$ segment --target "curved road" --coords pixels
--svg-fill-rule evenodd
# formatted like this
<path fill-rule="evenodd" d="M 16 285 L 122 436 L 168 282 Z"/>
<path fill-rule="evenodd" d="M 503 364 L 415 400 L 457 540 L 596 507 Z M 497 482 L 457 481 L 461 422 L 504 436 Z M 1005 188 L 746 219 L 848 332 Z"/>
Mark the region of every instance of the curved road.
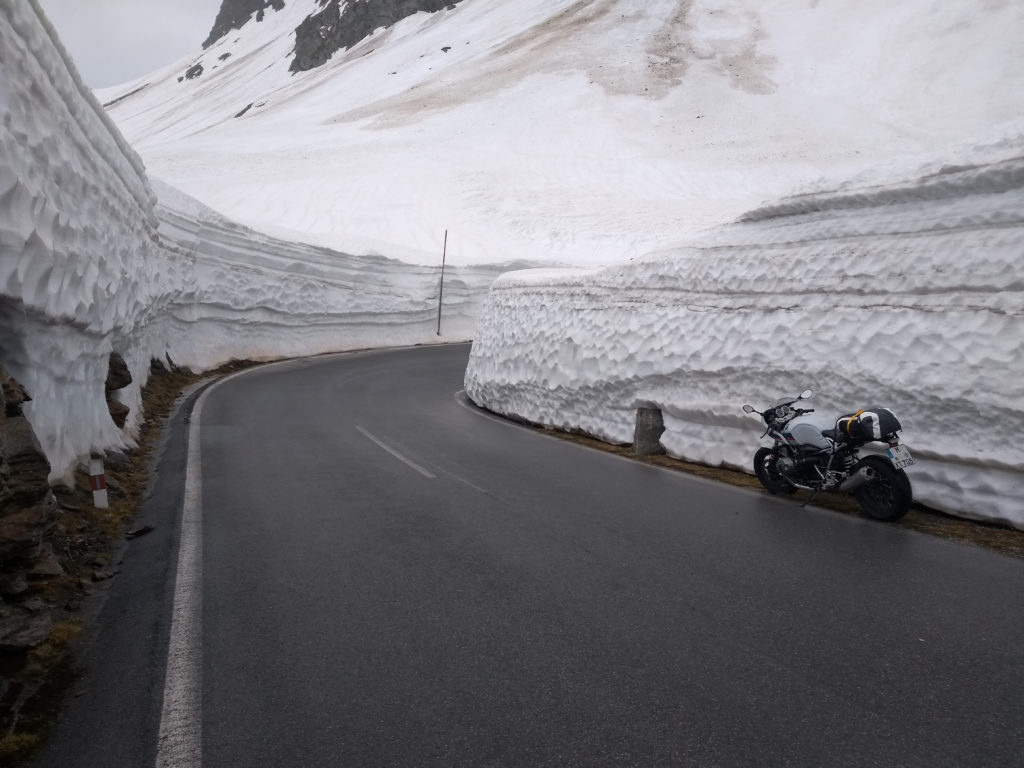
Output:
<path fill-rule="evenodd" d="M 202 482 L 184 495 L 196 522 L 195 589 L 175 588 L 185 450 L 183 423 L 164 449 L 157 489 L 144 515 L 158 530 L 130 544 L 101 612 L 82 684 L 38 766 L 185 766 L 189 752 L 210 768 L 285 766 L 1019 766 L 1024 752 L 1024 563 L 977 549 L 696 479 L 573 445 L 487 416 L 459 401 L 467 345 L 326 357 L 263 368 L 223 381 L 205 395 L 198 421 Z M 169 642 L 180 658 L 171 662 L 168 688 L 195 722 L 169 725 L 164 682 Z M 179 729 L 156 751 L 160 727 Z M 190 631 L 176 623 L 182 614 L 197 623 Z"/>

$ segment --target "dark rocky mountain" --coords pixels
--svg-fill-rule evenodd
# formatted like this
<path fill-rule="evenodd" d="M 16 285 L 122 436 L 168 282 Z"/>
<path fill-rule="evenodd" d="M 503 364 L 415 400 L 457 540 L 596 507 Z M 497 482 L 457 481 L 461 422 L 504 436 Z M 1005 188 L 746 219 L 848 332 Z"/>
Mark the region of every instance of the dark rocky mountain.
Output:
<path fill-rule="evenodd" d="M 290 71 L 299 72 L 316 68 L 326 62 L 335 52 L 352 47 L 380 27 L 386 28 L 419 11 L 432 12 L 453 7 L 463 0 L 318 0 L 321 9 L 307 17 L 296 29 L 296 45 Z M 202 48 L 207 48 L 231 31 L 242 27 L 256 13 L 256 21 L 262 21 L 266 9 L 283 10 L 285 0 L 222 0 L 222 4 L 210 33 Z"/>
<path fill-rule="evenodd" d="M 283 10 L 285 0 L 222 0 L 222 4 L 209 35 L 203 44 L 203 49 L 207 48 L 229 32 L 241 28 L 251 17 L 253 13 L 257 13 L 257 20 L 262 21 L 264 12 L 268 7 L 277 10 Z"/>
<path fill-rule="evenodd" d="M 322 9 L 306 18 L 296 30 L 296 49 L 289 71 L 296 72 L 305 71 L 323 65 L 336 51 L 352 47 L 380 27 L 386 28 L 419 11 L 434 12 L 453 7 L 463 0 L 351 0 L 341 10 L 342 0 L 321 0 Z"/>

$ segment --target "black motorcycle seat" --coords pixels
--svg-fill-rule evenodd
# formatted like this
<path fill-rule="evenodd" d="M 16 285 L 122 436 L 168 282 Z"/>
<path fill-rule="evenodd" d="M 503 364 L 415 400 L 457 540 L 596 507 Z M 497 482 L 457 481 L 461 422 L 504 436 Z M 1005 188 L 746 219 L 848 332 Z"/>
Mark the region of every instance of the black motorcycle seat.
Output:
<path fill-rule="evenodd" d="M 829 439 L 836 440 L 836 429 L 826 429 L 822 431 L 822 435 Z"/>

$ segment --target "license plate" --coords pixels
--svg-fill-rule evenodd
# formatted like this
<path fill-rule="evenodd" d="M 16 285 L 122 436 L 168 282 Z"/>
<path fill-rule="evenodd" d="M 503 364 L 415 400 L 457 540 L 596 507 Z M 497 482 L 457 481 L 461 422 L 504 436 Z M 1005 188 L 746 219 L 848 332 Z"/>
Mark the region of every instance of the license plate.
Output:
<path fill-rule="evenodd" d="M 899 445 L 891 446 L 886 452 L 888 457 L 892 462 L 895 468 L 900 469 L 912 465 L 915 461 L 906 447 Z"/>

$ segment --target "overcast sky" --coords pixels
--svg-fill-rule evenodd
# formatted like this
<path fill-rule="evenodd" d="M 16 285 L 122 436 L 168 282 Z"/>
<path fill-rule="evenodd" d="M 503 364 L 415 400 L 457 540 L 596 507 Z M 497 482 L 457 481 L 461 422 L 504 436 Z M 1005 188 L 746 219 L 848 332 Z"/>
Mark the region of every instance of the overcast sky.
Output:
<path fill-rule="evenodd" d="M 199 49 L 212 28 L 221 0 L 37 0 L 53 24 L 87 85 L 94 89 L 120 84 L 144 75 Z"/>

